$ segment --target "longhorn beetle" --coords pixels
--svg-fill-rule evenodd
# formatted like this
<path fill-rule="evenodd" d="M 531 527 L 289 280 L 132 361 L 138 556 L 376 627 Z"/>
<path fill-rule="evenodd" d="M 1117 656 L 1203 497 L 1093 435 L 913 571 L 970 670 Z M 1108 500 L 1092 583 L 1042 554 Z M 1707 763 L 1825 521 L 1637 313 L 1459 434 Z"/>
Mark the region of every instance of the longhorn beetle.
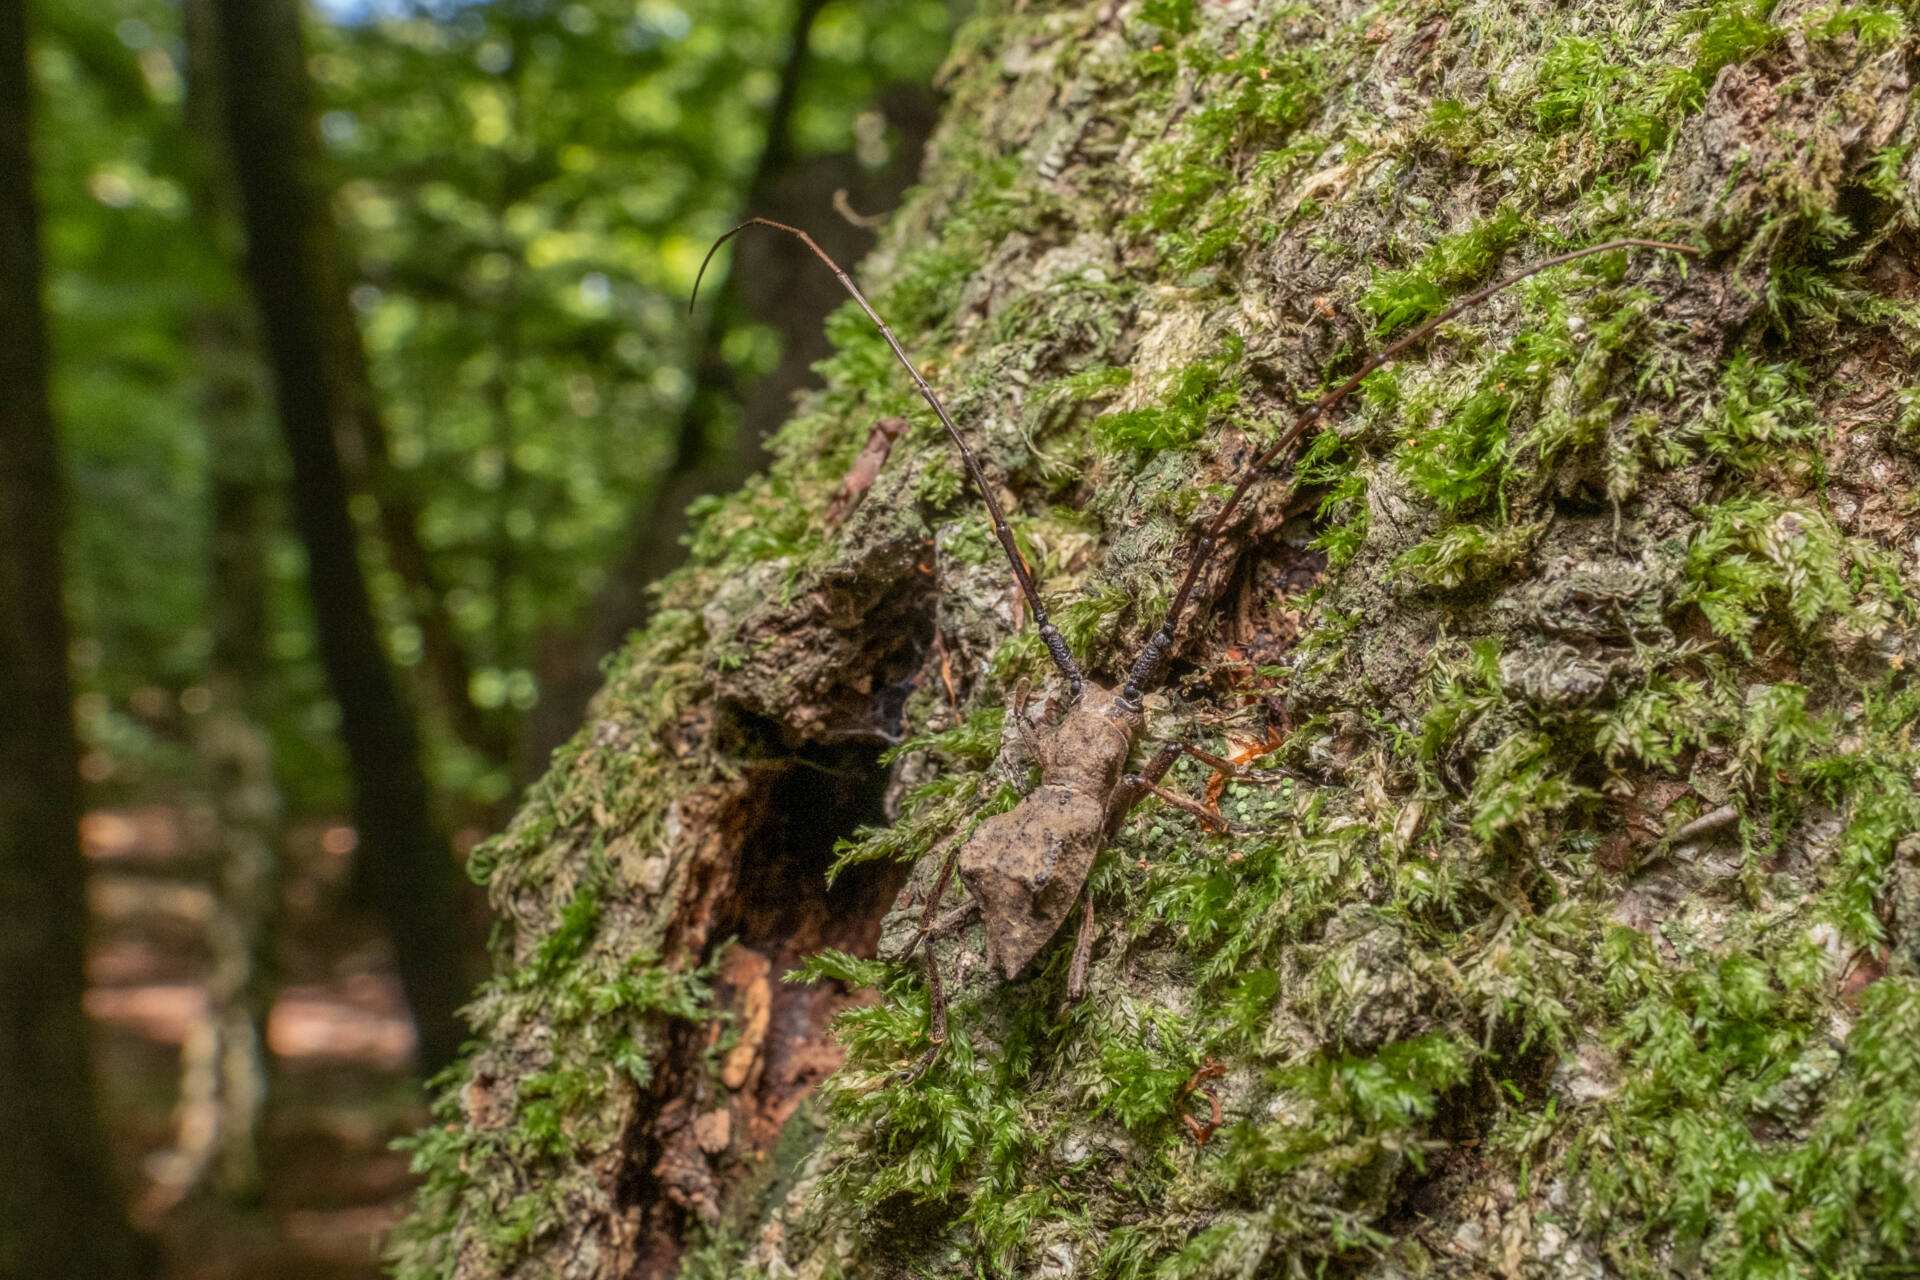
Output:
<path fill-rule="evenodd" d="M 992 489 L 966 440 L 892 331 L 847 273 L 802 229 L 756 216 L 725 233 L 711 246 L 694 281 L 694 297 L 708 264 L 722 245 L 750 227 L 764 226 L 795 236 L 828 267 L 878 330 L 941 423 L 987 508 L 992 525 L 1052 662 L 1068 685 L 1069 703 L 1058 722 L 1043 731 L 1026 716 L 1027 683 L 1017 685 L 1011 710 L 1017 732 L 1041 766 L 1041 783 L 1012 809 L 982 820 L 961 847 L 949 847 L 919 924 L 929 982 L 931 1055 L 946 1038 L 945 1002 L 933 946 L 936 937 L 982 914 L 989 962 L 1007 980 L 1013 979 L 1055 934 L 1078 900 L 1081 920 L 1069 972 L 1068 997 L 1083 996 L 1092 941 L 1092 907 L 1088 876 L 1101 846 L 1140 797 L 1152 793 L 1217 827 L 1226 825 L 1217 814 L 1158 786 L 1169 767 L 1183 753 L 1231 774 L 1236 766 L 1185 743 L 1163 744 L 1139 772 L 1127 772 L 1126 764 L 1145 725 L 1142 697 L 1156 687 L 1196 583 L 1251 484 L 1368 376 L 1454 318 L 1534 274 L 1587 256 L 1628 248 L 1663 249 L 1693 255 L 1691 246 L 1638 238 L 1617 239 L 1549 257 L 1464 297 L 1362 362 L 1354 373 L 1300 410 L 1292 424 L 1248 465 L 1219 509 L 1200 525 L 1183 577 L 1162 621 L 1147 640 L 1117 688 L 1087 679 L 1048 613 Z M 942 921 L 933 916 L 957 864 L 971 900 Z"/>

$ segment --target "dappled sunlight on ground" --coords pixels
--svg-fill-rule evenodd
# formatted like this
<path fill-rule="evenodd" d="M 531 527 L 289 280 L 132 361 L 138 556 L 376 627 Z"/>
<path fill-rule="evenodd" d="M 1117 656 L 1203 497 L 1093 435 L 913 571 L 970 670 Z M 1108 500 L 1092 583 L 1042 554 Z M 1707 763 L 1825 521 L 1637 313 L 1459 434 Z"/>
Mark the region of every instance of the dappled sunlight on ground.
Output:
<path fill-rule="evenodd" d="M 357 975 L 330 987 L 300 987 L 287 989 L 272 1009 L 268 1029 L 269 1048 L 279 1059 L 326 1058 L 363 1063 L 388 1072 L 405 1072 L 414 1050 L 414 1029 L 406 1014 L 399 984 L 389 975 Z"/>
<path fill-rule="evenodd" d="M 299 987 L 286 990 L 270 1013 L 267 1035 L 270 1049 L 279 1060 L 314 1059 L 365 1065 L 384 1072 L 405 1072 L 414 1049 L 414 1031 L 402 1008 L 398 983 L 388 978 L 363 975 L 329 987 Z M 85 1007 L 90 1018 L 157 1042 L 176 1046 L 184 1043 L 192 1026 L 207 1013 L 205 989 L 191 984 L 93 986 L 87 993 Z"/>
<path fill-rule="evenodd" d="M 162 1243 L 165 1280 L 370 1280 L 379 1275 L 377 1240 L 401 1218 L 413 1188 L 406 1157 L 389 1146 L 426 1118 L 419 1091 L 409 1072 L 415 1039 L 386 941 L 372 918 L 345 903 L 353 844 L 351 828 L 329 825 L 297 830 L 288 840 L 282 985 L 266 1030 L 277 1073 L 261 1142 L 268 1183 L 262 1204 L 238 1208 L 202 1196 L 139 1223 Z M 129 1203 L 155 1203 L 153 1178 L 172 1146 L 180 1047 L 206 1010 L 204 929 L 213 905 L 203 830 L 191 813 L 155 808 L 88 813 L 81 831 L 92 874 L 89 890 L 93 927 L 86 1008 L 97 1029 L 97 1062 L 115 1157 Z"/>

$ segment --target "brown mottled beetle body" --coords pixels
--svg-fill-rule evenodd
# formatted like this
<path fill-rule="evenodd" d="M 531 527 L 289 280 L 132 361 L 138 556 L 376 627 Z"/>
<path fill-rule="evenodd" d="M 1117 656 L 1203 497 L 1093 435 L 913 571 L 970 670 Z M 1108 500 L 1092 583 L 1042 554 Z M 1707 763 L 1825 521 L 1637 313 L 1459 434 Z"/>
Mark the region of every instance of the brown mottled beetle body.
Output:
<path fill-rule="evenodd" d="M 1013 809 L 982 821 L 959 854 L 959 874 L 983 912 L 989 961 L 1006 980 L 1015 977 L 1051 939 L 1075 905 L 1104 840 L 1113 799 L 1120 791 L 1128 757 L 1144 726 L 1144 716 L 1115 691 L 1089 681 L 1080 700 L 1069 707 L 1056 726 L 1037 735 L 1033 745 L 1040 758 L 1041 783 Z"/>

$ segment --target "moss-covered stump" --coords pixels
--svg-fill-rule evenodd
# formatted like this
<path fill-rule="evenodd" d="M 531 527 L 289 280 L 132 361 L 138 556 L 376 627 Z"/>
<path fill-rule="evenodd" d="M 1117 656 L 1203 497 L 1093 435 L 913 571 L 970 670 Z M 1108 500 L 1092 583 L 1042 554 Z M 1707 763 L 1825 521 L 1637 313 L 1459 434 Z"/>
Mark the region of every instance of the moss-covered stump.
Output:
<path fill-rule="evenodd" d="M 964 28 L 947 80 L 952 103 L 925 176 L 864 278 L 973 439 L 1075 651 L 1112 680 L 1163 612 L 1194 518 L 1305 399 L 1447 299 L 1555 250 L 1628 234 L 1695 243 L 1701 255 L 1611 254 L 1537 276 L 1369 380 L 1292 467 L 1260 483 L 1203 589 L 1150 727 L 1254 762 L 1218 799 L 1236 830 L 1220 837 L 1156 800 L 1139 807 L 1097 865 L 1091 995 L 1067 1004 L 1065 936 L 1012 984 L 989 974 L 977 926 L 941 943 L 953 1037 L 926 1071 L 927 983 L 903 951 L 942 850 L 1033 780 L 1001 709 L 1020 677 L 1061 698 L 963 473 L 878 337 L 850 307 L 836 318 L 827 387 L 780 435 L 772 472 L 704 510 L 689 567 L 665 582 L 658 617 L 614 662 L 594 719 L 479 863 L 503 919 L 499 975 L 473 1006 L 478 1042 L 417 1148 L 428 1185 L 394 1247 L 402 1276 L 1853 1276 L 1910 1274 L 1920 1263 L 1920 813 L 1912 620 L 1920 459 L 1912 10 L 1797 5 L 1151 2 L 991 9 Z M 850 516 L 822 518 L 880 419 L 913 420 Z"/>

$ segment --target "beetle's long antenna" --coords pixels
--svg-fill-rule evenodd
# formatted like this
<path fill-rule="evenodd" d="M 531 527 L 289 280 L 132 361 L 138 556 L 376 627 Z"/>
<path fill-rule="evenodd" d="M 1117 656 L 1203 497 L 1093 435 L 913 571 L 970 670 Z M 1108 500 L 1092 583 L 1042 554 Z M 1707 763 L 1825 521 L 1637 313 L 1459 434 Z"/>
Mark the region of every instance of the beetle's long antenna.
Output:
<path fill-rule="evenodd" d="M 1375 355 L 1368 358 L 1354 374 L 1301 411 L 1289 429 L 1246 468 L 1221 509 L 1202 526 L 1200 536 L 1191 553 L 1187 570 L 1163 620 L 1129 669 L 1121 700 L 1135 708 L 1173 646 L 1175 632 L 1197 581 L 1242 498 L 1260 474 L 1290 449 L 1308 429 L 1358 386 L 1360 382 L 1449 321 L 1530 276 L 1586 256 L 1632 247 L 1662 249 L 1694 255 L 1698 250 L 1690 246 L 1645 239 L 1622 238 L 1549 257 L 1469 295 L 1419 325 Z"/>
<path fill-rule="evenodd" d="M 755 216 L 724 234 L 710 248 L 697 276 L 689 305 L 690 311 L 708 263 L 723 244 L 749 227 L 759 225 L 790 233 L 802 242 L 833 271 L 843 287 L 875 325 L 942 424 L 961 457 L 962 462 L 990 512 L 996 537 L 1002 546 L 1054 665 L 1068 681 L 1071 696 L 1078 699 L 1085 680 L 1065 641 L 1048 616 L 1031 575 L 1017 547 L 1003 511 L 988 484 L 974 454 L 932 388 L 921 375 L 886 322 L 877 313 L 850 277 L 803 229 Z"/>

